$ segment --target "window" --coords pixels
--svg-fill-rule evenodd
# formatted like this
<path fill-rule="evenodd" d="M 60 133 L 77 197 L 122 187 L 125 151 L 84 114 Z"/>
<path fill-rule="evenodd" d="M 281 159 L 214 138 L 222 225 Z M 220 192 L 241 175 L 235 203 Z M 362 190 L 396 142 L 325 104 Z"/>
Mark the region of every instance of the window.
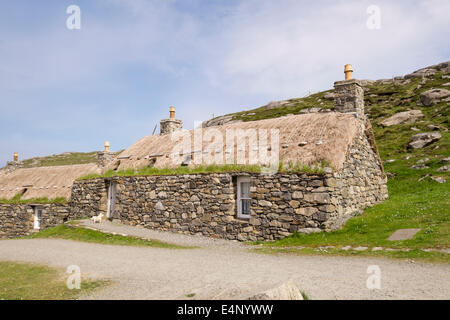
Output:
<path fill-rule="evenodd" d="M 251 211 L 250 208 L 251 203 L 250 190 L 250 177 L 238 177 L 237 180 L 237 214 L 238 218 L 250 218 Z"/>

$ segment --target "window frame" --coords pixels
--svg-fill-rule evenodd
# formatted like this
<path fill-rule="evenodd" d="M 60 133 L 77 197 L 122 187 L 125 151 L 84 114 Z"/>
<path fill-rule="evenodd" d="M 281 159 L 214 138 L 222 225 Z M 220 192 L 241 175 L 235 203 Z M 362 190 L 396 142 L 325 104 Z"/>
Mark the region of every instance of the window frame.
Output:
<path fill-rule="evenodd" d="M 243 214 L 242 211 L 242 200 L 250 200 L 250 205 L 252 200 L 250 192 L 251 186 L 251 178 L 248 176 L 239 176 L 241 177 L 237 177 L 236 181 L 237 187 L 237 195 L 236 199 L 237 203 L 237 217 L 241 219 L 250 219 L 251 215 L 251 208 L 249 214 Z M 249 183 L 249 198 L 242 198 L 241 195 L 241 183 Z"/>

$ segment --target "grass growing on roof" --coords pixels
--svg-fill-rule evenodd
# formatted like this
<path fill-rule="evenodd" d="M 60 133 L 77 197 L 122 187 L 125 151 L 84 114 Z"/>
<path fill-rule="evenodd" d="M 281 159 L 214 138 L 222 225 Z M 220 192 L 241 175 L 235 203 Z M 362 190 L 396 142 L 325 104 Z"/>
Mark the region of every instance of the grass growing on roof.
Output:
<path fill-rule="evenodd" d="M 9 199 L 0 199 L 0 204 L 63 204 L 67 203 L 67 199 L 63 197 L 59 197 L 52 199 L 48 199 L 47 197 L 37 198 L 25 199 L 21 199 L 22 194 L 18 192 L 13 198 Z"/>
<path fill-rule="evenodd" d="M 173 249 L 182 249 L 193 248 L 163 242 L 155 240 L 146 240 L 135 237 L 118 235 L 109 234 L 98 231 L 85 228 L 65 225 L 62 225 L 44 230 L 26 237 L 27 239 L 46 238 L 51 238 L 71 240 L 109 245 L 135 246 L 164 248 Z"/>
<path fill-rule="evenodd" d="M 0 261 L 0 300 L 69 300 L 76 299 L 82 294 L 107 285 L 108 281 L 98 280 L 95 281 L 87 279 L 82 279 L 81 284 L 81 289 L 77 289 L 69 290 L 66 285 L 67 275 L 64 271 L 35 264 L 10 262 Z"/>
<path fill-rule="evenodd" d="M 150 176 L 155 175 L 155 176 L 196 174 L 242 172 L 261 173 L 264 167 L 257 165 L 233 165 L 215 165 L 188 167 L 181 166 L 176 168 L 162 168 L 148 167 L 137 170 L 132 169 L 117 171 L 110 170 L 102 175 L 98 174 L 90 174 L 77 179 L 80 180 L 85 180 L 99 178 L 117 177 L 138 176 Z M 322 168 L 322 166 L 326 166 L 324 161 L 320 164 L 312 166 L 308 166 L 299 164 L 290 164 L 286 166 L 280 162 L 278 168 L 278 172 L 283 173 L 302 173 L 321 174 L 325 174 L 325 172 Z"/>

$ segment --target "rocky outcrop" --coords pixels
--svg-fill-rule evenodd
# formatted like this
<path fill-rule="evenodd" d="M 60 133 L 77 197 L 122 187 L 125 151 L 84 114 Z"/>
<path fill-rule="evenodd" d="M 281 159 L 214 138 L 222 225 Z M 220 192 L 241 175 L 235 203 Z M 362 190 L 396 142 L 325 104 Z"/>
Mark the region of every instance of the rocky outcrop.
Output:
<path fill-rule="evenodd" d="M 408 145 L 409 148 L 417 149 L 422 148 L 431 144 L 437 141 L 442 138 L 441 134 L 437 132 L 428 132 L 426 133 L 422 133 L 412 136 L 410 143 Z"/>
<path fill-rule="evenodd" d="M 207 121 L 205 121 L 202 123 L 202 127 L 205 128 L 215 126 L 219 126 L 232 123 L 241 122 L 241 120 L 233 120 L 233 115 L 224 115 L 226 116 L 222 116 L 216 117 Z"/>
<path fill-rule="evenodd" d="M 423 105 L 426 106 L 432 106 L 438 103 L 443 99 L 449 97 L 450 97 L 450 91 L 445 89 L 431 89 L 421 94 L 420 100 Z"/>
<path fill-rule="evenodd" d="M 387 127 L 400 124 L 406 124 L 413 123 L 424 116 L 421 110 L 410 110 L 412 111 L 407 111 L 398 113 L 386 119 L 379 123 L 382 127 Z"/>
<path fill-rule="evenodd" d="M 446 62 L 444 62 L 437 65 L 435 65 L 420 69 L 410 74 L 404 76 L 405 79 L 418 78 L 424 78 L 434 76 L 438 71 L 446 73 L 450 73 L 450 61 Z"/>

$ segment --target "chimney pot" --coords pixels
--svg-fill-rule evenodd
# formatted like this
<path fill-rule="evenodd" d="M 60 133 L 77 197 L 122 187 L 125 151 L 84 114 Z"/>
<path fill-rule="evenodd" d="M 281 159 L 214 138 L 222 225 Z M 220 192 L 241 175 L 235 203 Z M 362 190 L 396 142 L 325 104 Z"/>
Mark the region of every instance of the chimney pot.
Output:
<path fill-rule="evenodd" d="M 18 154 L 16 151 L 13 156 L 13 159 L 16 163 L 18 160 Z"/>
<path fill-rule="evenodd" d="M 171 119 L 175 119 L 175 107 L 171 106 L 170 109 L 170 117 Z"/>
<path fill-rule="evenodd" d="M 351 80 L 352 78 L 352 74 L 354 70 L 353 69 L 351 64 L 347 64 L 346 63 L 344 72 L 345 74 L 345 80 Z"/>
<path fill-rule="evenodd" d="M 110 145 L 109 141 L 105 141 L 104 146 L 104 150 L 105 152 L 109 152 L 109 149 Z"/>

